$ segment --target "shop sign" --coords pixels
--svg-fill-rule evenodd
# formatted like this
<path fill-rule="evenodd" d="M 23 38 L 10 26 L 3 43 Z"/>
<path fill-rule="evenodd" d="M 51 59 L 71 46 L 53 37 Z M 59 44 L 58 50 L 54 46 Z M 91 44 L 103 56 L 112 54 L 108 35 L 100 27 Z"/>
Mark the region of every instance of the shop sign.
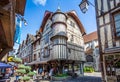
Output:
<path fill-rule="evenodd" d="M 9 62 L 13 62 L 13 56 L 8 56 L 7 61 Z"/>

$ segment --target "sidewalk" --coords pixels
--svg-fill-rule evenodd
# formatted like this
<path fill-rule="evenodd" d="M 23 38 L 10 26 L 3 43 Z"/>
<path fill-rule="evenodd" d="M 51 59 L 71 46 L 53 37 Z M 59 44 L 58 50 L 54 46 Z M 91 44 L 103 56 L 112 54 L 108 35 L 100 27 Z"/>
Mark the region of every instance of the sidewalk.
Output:
<path fill-rule="evenodd" d="M 94 72 L 92 73 L 84 73 L 84 76 L 92 76 L 97 77 L 101 77 L 101 72 Z"/>

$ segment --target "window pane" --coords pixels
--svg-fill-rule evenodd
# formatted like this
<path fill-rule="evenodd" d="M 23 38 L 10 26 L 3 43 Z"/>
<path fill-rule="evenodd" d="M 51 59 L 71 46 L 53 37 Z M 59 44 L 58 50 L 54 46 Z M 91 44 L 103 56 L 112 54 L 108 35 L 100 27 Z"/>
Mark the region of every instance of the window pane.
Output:
<path fill-rule="evenodd" d="M 119 20 L 120 18 L 120 13 L 118 14 L 116 14 L 115 17 L 115 21 Z"/>
<path fill-rule="evenodd" d="M 49 38 L 48 33 L 45 37 L 45 44 L 49 42 Z"/>
<path fill-rule="evenodd" d="M 119 13 L 115 15 L 114 14 L 115 21 L 116 33 L 116 34 L 119 38 L 120 34 L 120 13 Z"/>

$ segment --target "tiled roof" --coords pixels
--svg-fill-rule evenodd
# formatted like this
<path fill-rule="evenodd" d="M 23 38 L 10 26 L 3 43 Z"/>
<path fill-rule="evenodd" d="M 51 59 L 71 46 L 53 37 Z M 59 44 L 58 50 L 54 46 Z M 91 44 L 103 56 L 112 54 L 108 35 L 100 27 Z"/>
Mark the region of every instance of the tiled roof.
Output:
<path fill-rule="evenodd" d="M 86 43 L 92 41 L 93 40 L 97 40 L 98 38 L 97 31 L 93 32 L 84 36 L 83 39 L 84 37 L 84 42 Z"/>

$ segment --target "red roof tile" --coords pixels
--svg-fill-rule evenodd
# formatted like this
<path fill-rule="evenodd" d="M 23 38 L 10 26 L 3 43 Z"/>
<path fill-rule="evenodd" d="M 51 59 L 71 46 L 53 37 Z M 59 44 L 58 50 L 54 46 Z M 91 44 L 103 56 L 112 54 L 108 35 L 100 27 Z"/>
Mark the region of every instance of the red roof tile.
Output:
<path fill-rule="evenodd" d="M 93 40 L 97 40 L 98 38 L 97 31 L 93 32 L 84 36 L 83 39 L 84 37 L 84 42 L 86 43 L 92 41 Z"/>

